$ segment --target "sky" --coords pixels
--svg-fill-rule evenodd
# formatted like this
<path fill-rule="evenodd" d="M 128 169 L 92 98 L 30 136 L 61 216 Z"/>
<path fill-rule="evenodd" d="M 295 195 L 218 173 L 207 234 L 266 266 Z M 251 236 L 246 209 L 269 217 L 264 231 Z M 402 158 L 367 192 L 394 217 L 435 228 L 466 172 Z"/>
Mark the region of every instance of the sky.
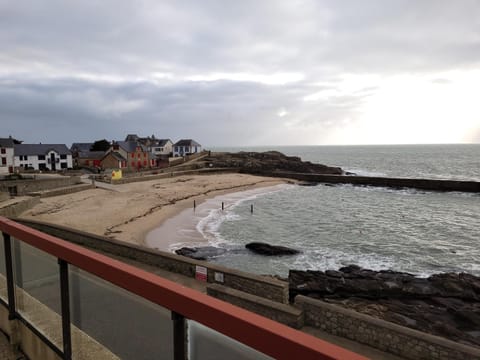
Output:
<path fill-rule="evenodd" d="M 397 144 L 462 143 L 480 143 L 480 0 L 372 1 L 273 0 L 213 1 L 128 1 L 0 0 L 0 137 L 12 136 L 28 143 L 58 143 L 87 142 L 98 139 L 121 140 L 129 133 L 170 139 L 193 138 L 205 146 Z"/>

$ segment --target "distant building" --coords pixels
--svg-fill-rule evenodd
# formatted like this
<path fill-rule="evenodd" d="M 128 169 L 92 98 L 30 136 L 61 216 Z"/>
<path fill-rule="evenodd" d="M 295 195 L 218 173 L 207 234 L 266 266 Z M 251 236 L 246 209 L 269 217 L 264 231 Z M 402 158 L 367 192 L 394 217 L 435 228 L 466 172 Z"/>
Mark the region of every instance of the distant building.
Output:
<path fill-rule="evenodd" d="M 157 139 L 149 148 L 151 153 L 156 157 L 169 157 L 173 152 L 173 142 L 169 139 Z"/>
<path fill-rule="evenodd" d="M 107 155 L 110 153 L 116 153 L 122 156 L 121 158 L 117 157 L 120 162 L 122 157 L 122 159 L 126 160 L 126 164 L 125 168 L 129 170 L 138 170 L 153 167 L 155 166 L 155 159 L 153 159 L 148 150 L 145 146 L 135 141 L 113 141 L 111 148 L 107 151 Z M 102 161 L 102 168 L 111 168 L 105 164 L 106 155 Z"/>
<path fill-rule="evenodd" d="M 10 136 L 9 138 L 0 138 L 0 174 L 4 174 L 12 171 L 14 164 L 14 141 Z"/>
<path fill-rule="evenodd" d="M 104 169 L 123 169 L 127 168 L 127 159 L 124 158 L 120 153 L 112 151 L 113 152 L 109 152 L 105 155 L 103 157 L 100 162 L 101 162 L 101 167 Z"/>
<path fill-rule="evenodd" d="M 71 169 L 73 166 L 72 155 L 69 149 L 63 144 L 14 144 L 14 167 L 19 168 L 38 170 L 45 170 L 56 171 L 64 169 Z"/>
<path fill-rule="evenodd" d="M 73 160 L 76 167 L 81 167 L 99 168 L 103 166 L 101 166 L 101 161 L 104 156 L 105 156 L 105 152 L 103 151 L 81 151 L 74 154 L 76 155 Z"/>
<path fill-rule="evenodd" d="M 196 153 L 203 151 L 201 145 L 197 142 L 191 139 L 182 139 L 173 145 L 173 157 L 182 156 L 193 154 Z"/>

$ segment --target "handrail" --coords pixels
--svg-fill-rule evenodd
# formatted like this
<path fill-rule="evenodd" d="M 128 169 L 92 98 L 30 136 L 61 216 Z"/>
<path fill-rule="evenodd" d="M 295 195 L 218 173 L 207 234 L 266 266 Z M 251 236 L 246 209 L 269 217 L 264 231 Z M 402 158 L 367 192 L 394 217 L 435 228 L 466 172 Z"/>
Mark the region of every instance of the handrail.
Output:
<path fill-rule="evenodd" d="M 279 323 L 178 284 L 151 273 L 66 241 L 17 223 L 11 220 L 0 216 L 0 231 L 54 256 L 66 262 L 163 307 L 206 326 L 268 355 L 277 359 L 343 359 L 362 360 L 366 358 L 347 350 L 291 328 Z"/>

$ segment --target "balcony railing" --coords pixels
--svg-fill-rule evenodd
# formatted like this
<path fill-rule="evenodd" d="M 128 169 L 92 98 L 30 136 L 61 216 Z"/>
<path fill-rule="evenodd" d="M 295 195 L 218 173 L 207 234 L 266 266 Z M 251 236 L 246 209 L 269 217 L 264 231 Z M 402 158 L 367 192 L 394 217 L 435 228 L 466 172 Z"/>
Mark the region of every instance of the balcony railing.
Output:
<path fill-rule="evenodd" d="M 63 359 L 117 358 L 132 359 L 289 359 L 365 359 L 356 354 L 258 315 L 185 287 L 143 270 L 1 217 L 0 226 L 4 240 L 0 248 L 0 302 L 8 308 L 9 320 L 19 320 Z"/>

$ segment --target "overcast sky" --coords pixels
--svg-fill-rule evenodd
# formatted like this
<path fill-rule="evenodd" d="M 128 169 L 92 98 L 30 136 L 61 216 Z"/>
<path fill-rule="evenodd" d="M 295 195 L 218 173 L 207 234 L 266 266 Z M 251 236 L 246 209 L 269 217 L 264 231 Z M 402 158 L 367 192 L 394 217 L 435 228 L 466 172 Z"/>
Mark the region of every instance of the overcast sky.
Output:
<path fill-rule="evenodd" d="M 225 145 L 275 145 L 445 143 L 480 142 L 480 1 L 383 1 L 278 1 L 108 1 L 8 1 L 0 0 L 0 137 L 11 135 L 26 142 L 65 143 L 91 141 L 102 138 L 121 140 L 129 133 L 170 139 L 193 138 L 206 146 Z"/>

